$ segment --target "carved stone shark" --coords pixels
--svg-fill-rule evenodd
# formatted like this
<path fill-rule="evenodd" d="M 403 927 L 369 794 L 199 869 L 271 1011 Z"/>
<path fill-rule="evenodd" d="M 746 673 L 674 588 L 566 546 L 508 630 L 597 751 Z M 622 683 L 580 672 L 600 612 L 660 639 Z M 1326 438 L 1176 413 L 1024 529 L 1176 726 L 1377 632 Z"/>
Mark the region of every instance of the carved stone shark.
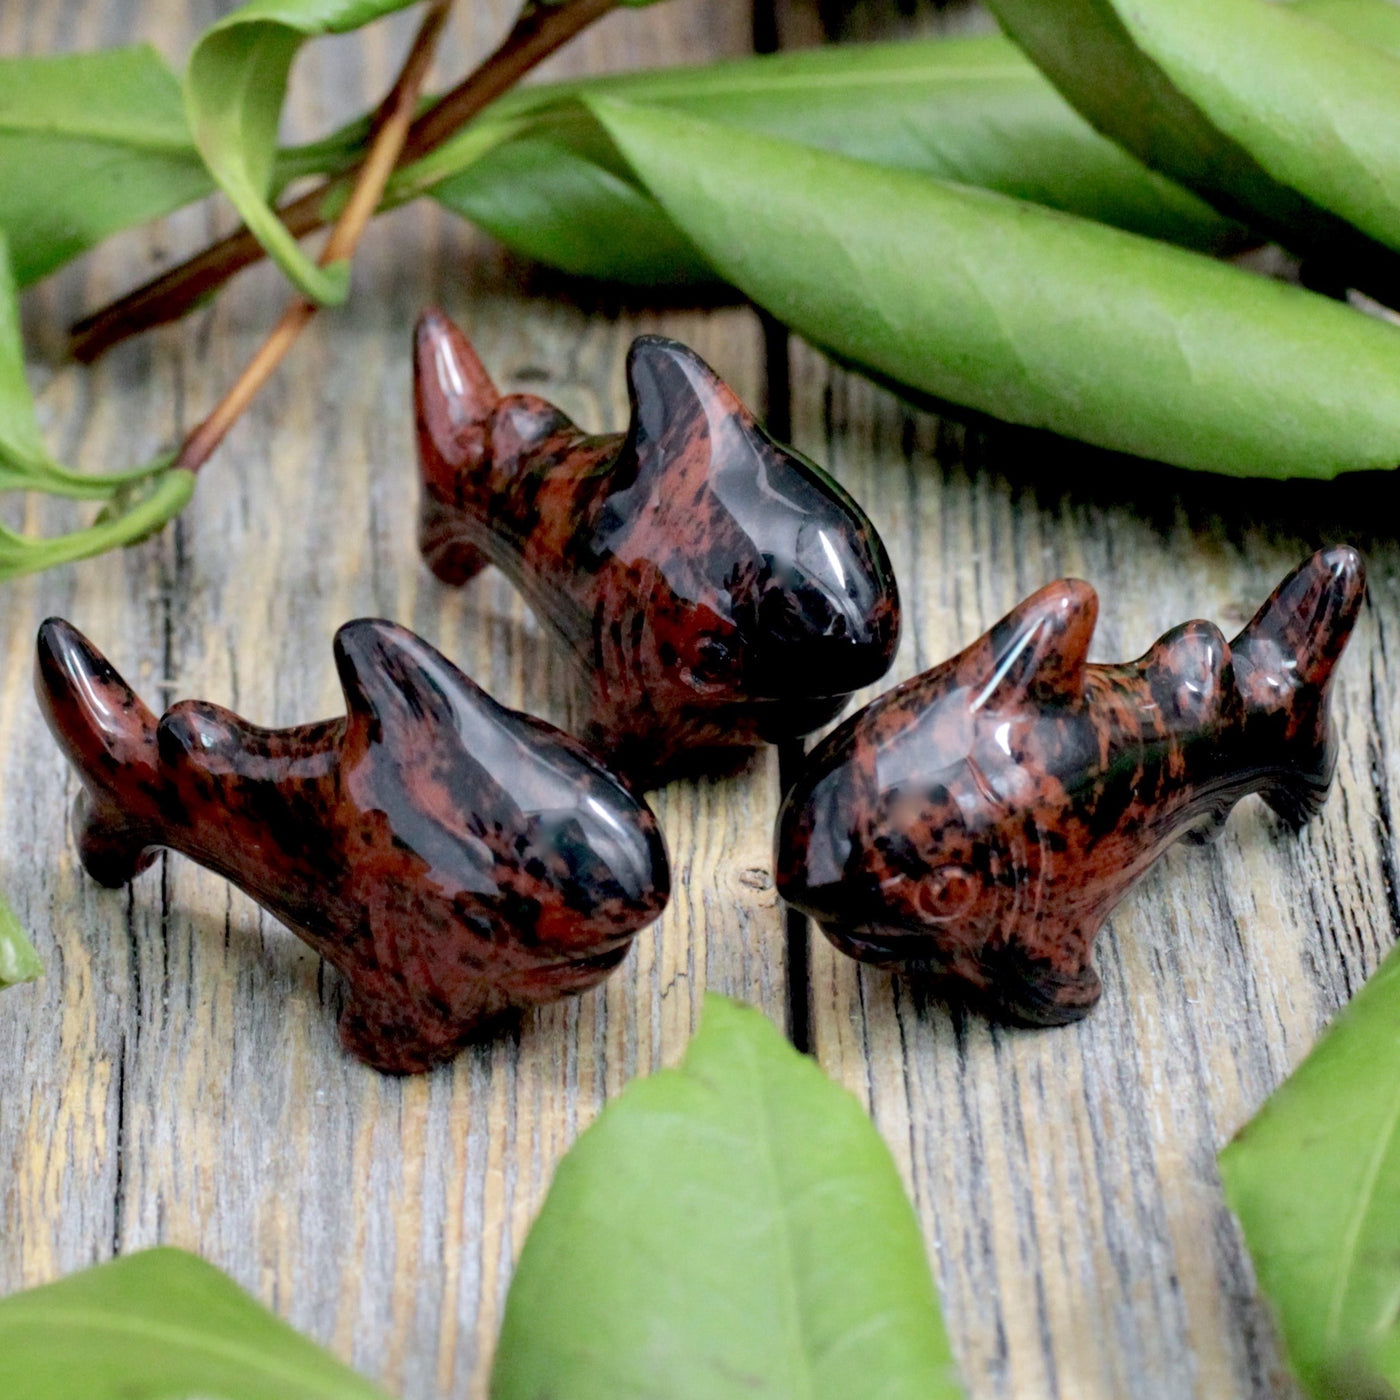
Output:
<path fill-rule="evenodd" d="M 151 864 L 161 847 L 177 850 L 231 880 L 341 971 L 349 987 L 338 1027 L 347 1050 L 388 1073 L 424 1070 L 494 1028 L 504 1013 L 586 990 L 625 958 L 634 934 L 660 914 L 670 892 L 667 856 L 653 813 L 577 741 L 546 723 L 498 705 L 422 639 L 390 622 L 368 619 L 349 622 L 335 635 L 335 659 L 347 704 L 347 717 L 280 730 L 262 729 L 211 703 L 180 701 L 158 720 L 93 646 L 71 624 L 52 618 L 38 632 L 36 690 L 49 727 L 84 784 L 72 818 L 82 864 L 99 883 L 119 887 Z"/>
<path fill-rule="evenodd" d="M 1328 705 L 1330 681 L 1363 601 L 1364 570 L 1356 550 L 1338 546 L 1319 552 L 1290 574 L 1233 642 L 1210 622 L 1188 622 L 1167 633 L 1138 661 L 1113 665 L 1087 664 L 1098 600 L 1087 582 L 1062 579 L 1032 595 L 958 656 L 900 685 L 852 717 L 815 749 L 781 807 L 776 834 L 777 889 L 789 903 L 815 920 L 837 947 L 862 961 L 944 974 L 1008 1020 L 1039 1025 L 1061 1024 L 1084 1016 L 1102 994 L 1091 947 L 1107 915 L 1169 845 L 1187 833 L 1201 840 L 1216 833 L 1238 800 L 1254 792 L 1295 826 L 1321 809 L 1337 754 Z"/>
<path fill-rule="evenodd" d="M 428 312 L 417 330 L 415 384 L 422 491 L 420 542 L 426 560 L 441 579 L 458 585 L 492 562 L 508 575 L 573 664 L 580 738 L 643 787 L 706 764 L 718 750 L 734 751 L 807 733 L 837 717 L 854 691 L 880 678 L 893 661 L 899 632 L 898 594 L 885 548 L 865 513 L 825 472 L 763 431 L 733 393 L 696 354 L 673 340 L 648 335 L 634 342 L 626 362 L 632 419 L 627 433 L 588 436 L 551 403 L 530 394 L 499 395 L 466 338 L 440 312 Z"/>

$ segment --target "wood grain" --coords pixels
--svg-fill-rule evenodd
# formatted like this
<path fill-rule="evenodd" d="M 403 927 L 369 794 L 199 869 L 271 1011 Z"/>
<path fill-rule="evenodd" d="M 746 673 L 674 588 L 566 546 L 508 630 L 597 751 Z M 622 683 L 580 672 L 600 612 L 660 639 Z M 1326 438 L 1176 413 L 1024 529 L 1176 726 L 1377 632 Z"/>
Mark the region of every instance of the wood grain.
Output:
<path fill-rule="evenodd" d="M 750 402 L 762 402 L 762 335 L 748 310 L 651 313 L 560 299 L 460 224 L 423 205 L 382 220 L 365 240 L 349 306 L 317 319 L 285 368 L 205 471 L 194 504 L 170 532 L 137 550 L 7 587 L 0 650 L 0 875 L 50 967 L 47 978 L 0 1001 L 0 1294 L 161 1240 L 196 1250 L 403 1400 L 483 1393 L 511 1266 L 561 1153 L 626 1080 L 679 1057 L 707 986 L 756 1002 L 781 1024 L 786 1006 L 782 924 L 769 872 L 766 814 L 776 803 L 776 759 L 766 755 L 735 778 L 672 786 L 654 800 L 671 850 L 676 891 L 670 909 L 601 991 L 530 1017 L 517 1037 L 477 1049 L 430 1077 L 388 1080 L 346 1059 L 334 1039 L 339 986 L 310 952 L 221 879 L 173 857 L 120 893 L 101 892 L 78 870 L 64 831 L 74 788 L 28 693 L 34 628 L 54 612 L 82 627 L 152 702 L 206 696 L 265 724 L 298 723 L 342 710 L 329 644 L 339 623 L 366 613 L 404 621 L 450 654 L 500 701 L 565 720 L 551 649 L 511 589 L 493 573 L 457 593 L 438 585 L 418 562 L 408 350 L 417 311 L 437 301 L 465 325 L 503 387 L 547 394 L 593 431 L 624 424 L 623 354 L 634 333 L 662 330 L 695 344 Z M 90 469 L 132 460 L 173 439 L 215 400 L 275 319 L 286 292 L 262 267 L 211 310 L 118 351 L 92 371 L 35 368 L 55 446 Z M 700 0 L 679 0 L 652 13 L 613 16 L 551 67 L 557 73 L 719 56 L 749 48 L 749 17 L 737 8 L 719 21 Z M 222 212 L 192 211 L 161 229 L 126 236 L 35 294 L 26 309 L 32 344 L 52 352 L 71 317 L 207 237 Z M 178 58 L 215 6 L 5 6 L 0 52 L 42 52 L 149 36 Z M 411 33 L 413 17 L 311 50 L 294 75 L 292 126 L 309 137 L 379 98 Z M 449 81 L 505 31 L 511 4 L 463 5 L 438 66 Z M 40 506 L 34 514 L 55 529 L 64 511 Z"/>
<path fill-rule="evenodd" d="M 917 673 L 958 650 L 1035 587 L 1065 574 L 1089 579 L 1102 595 L 1094 660 L 1136 657 L 1167 627 L 1200 615 L 1237 630 L 1287 570 L 1322 543 L 1351 540 L 1368 556 L 1370 595 L 1335 692 L 1343 758 L 1325 814 L 1296 839 L 1253 800 L 1239 809 L 1216 847 L 1175 849 L 1112 917 L 1097 946 L 1105 999 L 1086 1022 L 1057 1032 L 1007 1030 L 916 995 L 900 979 L 857 966 L 812 934 L 809 1022 L 817 1059 L 866 1101 L 907 1177 L 931 1248 L 952 1340 L 973 1397 L 1295 1397 L 1235 1223 L 1223 1202 L 1214 1156 L 1309 1049 L 1324 1025 L 1375 968 L 1399 930 L 1392 821 L 1399 733 L 1393 660 L 1400 553 L 1380 523 L 1390 519 L 1397 487 L 1389 474 L 1325 485 L 1226 482 L 1101 453 L 999 424 L 964 424 L 918 412 L 794 340 L 787 374 L 795 443 L 830 466 L 867 508 L 887 541 L 905 601 L 905 642 L 890 681 Z M 971 6 L 778 3 L 779 30 L 792 43 L 980 28 L 984 16 Z"/>
<path fill-rule="evenodd" d="M 1220 1190 L 1214 1155 L 1298 1060 L 1394 941 L 1392 805 L 1397 729 L 1388 643 L 1396 628 L 1396 545 L 1372 531 L 1395 487 L 1387 479 L 1328 488 L 1233 484 L 1118 459 L 1003 426 L 968 428 L 918 413 L 801 344 L 792 346 L 796 445 L 827 462 L 870 511 L 888 544 L 905 599 L 906 635 L 895 676 L 912 675 L 959 649 L 1034 588 L 1061 575 L 1083 576 L 1100 588 L 1102 615 L 1093 660 L 1136 657 L 1169 625 L 1200 615 L 1238 629 L 1286 571 L 1320 543 L 1347 538 L 1363 545 L 1371 571 L 1371 595 L 1335 693 L 1343 759 L 1326 812 L 1296 839 L 1252 800 L 1236 814 L 1215 848 L 1176 848 L 1113 916 L 1097 947 L 1105 998 L 1088 1020 L 1061 1031 L 1011 1031 L 916 995 L 898 978 L 854 965 L 817 935 L 812 944 L 811 1031 L 818 1060 L 867 1102 L 908 1178 L 934 1255 L 951 1332 L 973 1396 L 1290 1396 L 1241 1242 Z"/>
<path fill-rule="evenodd" d="M 906 1177 L 925 1231 L 957 1354 L 973 1400 L 1293 1397 L 1215 1170 L 1215 1153 L 1297 1061 L 1397 936 L 1393 811 L 1400 774 L 1400 554 L 1387 530 L 1400 488 L 1391 475 L 1318 487 L 1230 483 L 1115 458 L 1024 431 L 921 414 L 735 307 L 655 310 L 524 267 L 433 209 L 412 207 L 370 231 L 349 306 L 323 318 L 207 471 L 194 504 L 173 530 L 137 550 L 7 586 L 0 626 L 0 876 L 50 965 L 44 981 L 0 997 L 0 1294 L 159 1240 L 194 1248 L 404 1400 L 482 1394 L 511 1266 L 559 1156 L 610 1094 L 680 1053 L 707 985 L 793 1019 L 823 1065 L 867 1103 Z M 1043 581 L 1077 573 L 1102 593 L 1096 660 L 1135 656 L 1166 627 L 1195 615 L 1238 627 L 1284 572 L 1320 542 L 1350 538 L 1368 554 L 1372 592 L 1336 690 L 1343 762 L 1325 814 L 1296 839 L 1250 801 L 1212 849 L 1177 849 L 1122 906 L 1099 941 L 1104 1003 L 1080 1026 L 1049 1032 L 1003 1031 L 809 942 L 810 981 L 790 988 L 767 851 L 778 778 L 771 755 L 729 780 L 674 785 L 655 797 L 678 877 L 672 909 L 606 986 L 425 1078 L 389 1081 L 344 1060 L 333 1041 L 338 988 L 309 952 L 220 880 L 174 858 L 115 895 L 85 880 L 63 833 L 74 790 L 28 696 L 33 628 L 52 612 L 80 625 L 154 701 L 198 694 L 278 725 L 338 710 L 329 639 L 340 621 L 371 612 L 406 622 L 452 654 L 499 699 L 565 720 L 548 642 L 499 576 L 446 591 L 416 563 L 407 358 L 411 321 L 432 300 L 463 322 L 503 386 L 545 393 L 593 429 L 622 423 L 622 355 L 632 334 L 657 328 L 687 340 L 861 498 L 885 536 L 905 595 L 906 629 L 896 679 L 940 661 Z M 52 365 L 68 320 L 228 226 L 214 206 L 123 237 L 30 296 L 24 310 L 43 416 L 56 449 L 93 469 L 133 461 L 177 437 L 229 381 L 281 308 L 282 286 L 263 267 L 209 311 L 120 350 L 90 372 Z M 549 65 L 552 76 L 745 52 L 756 34 L 783 45 L 986 25 L 974 7 L 789 0 L 749 6 L 676 0 L 610 18 Z M 165 0 L 0 6 L 0 53 L 45 52 L 149 37 L 174 60 L 224 5 Z M 392 78 L 413 17 L 313 47 L 295 74 L 292 133 L 309 137 L 376 99 Z M 439 67 L 448 80 L 501 34 L 509 4 L 460 5 Z M 53 530 L 73 520 L 68 507 L 27 502 L 18 518 Z"/>

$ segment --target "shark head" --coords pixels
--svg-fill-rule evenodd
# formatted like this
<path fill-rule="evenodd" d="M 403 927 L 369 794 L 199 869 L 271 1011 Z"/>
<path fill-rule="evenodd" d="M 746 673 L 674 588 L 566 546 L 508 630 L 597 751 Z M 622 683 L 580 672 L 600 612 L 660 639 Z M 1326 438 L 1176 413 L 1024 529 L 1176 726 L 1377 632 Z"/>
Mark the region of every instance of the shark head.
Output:
<path fill-rule="evenodd" d="M 468 892 L 488 917 L 498 917 L 520 943 L 548 956 L 573 953 L 629 936 L 657 916 L 669 895 L 669 870 L 663 841 L 652 812 L 579 743 L 548 724 L 498 704 L 427 643 L 396 623 L 364 618 L 342 626 L 335 639 L 335 659 L 348 707 L 342 781 L 360 811 L 384 815 L 394 841 L 426 862 L 438 889 Z"/>
<path fill-rule="evenodd" d="M 777 825 L 775 864 L 779 891 L 790 904 L 815 920 L 838 946 L 864 961 L 944 972 L 988 996 L 1018 1020 L 1058 1020 L 1063 999 L 1098 993 L 1082 958 L 1067 974 L 1039 943 L 1045 892 L 1054 857 L 1045 847 L 1044 814 L 1066 798 L 1046 770 L 1059 771 L 1067 755 L 1046 748 L 1064 742 L 1063 728 L 1043 720 L 1080 702 L 1097 601 L 1089 586 L 1072 580 L 1051 585 L 1027 600 L 960 655 L 899 687 L 853 717 L 817 748 L 784 802 Z"/>
<path fill-rule="evenodd" d="M 612 471 L 613 487 L 598 532 L 605 547 L 628 559 L 645 553 L 656 563 L 675 597 L 692 604 L 691 623 L 703 613 L 710 625 L 693 627 L 692 655 L 684 660 L 703 684 L 726 687 L 747 699 L 800 702 L 847 695 L 882 676 L 894 659 L 899 629 L 898 594 L 887 553 L 870 520 L 846 492 L 813 462 L 769 436 L 723 381 L 692 350 L 670 339 L 646 335 L 633 344 L 626 366 L 631 412 L 629 431 Z"/>

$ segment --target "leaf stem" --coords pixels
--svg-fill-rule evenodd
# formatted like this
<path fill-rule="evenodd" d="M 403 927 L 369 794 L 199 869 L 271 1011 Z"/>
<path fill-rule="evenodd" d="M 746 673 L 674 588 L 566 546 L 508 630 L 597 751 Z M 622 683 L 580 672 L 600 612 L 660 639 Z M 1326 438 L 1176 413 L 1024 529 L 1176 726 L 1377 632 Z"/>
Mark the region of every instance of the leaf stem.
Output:
<path fill-rule="evenodd" d="M 563 0 L 555 5 L 529 0 L 505 39 L 471 74 L 410 125 L 395 164 L 414 162 L 438 147 L 570 39 L 617 6 L 620 0 Z M 201 299 L 266 254 L 246 226 L 77 323 L 72 327 L 69 350 L 80 361 L 91 362 L 113 345 L 135 334 L 183 316 Z M 293 236 L 301 237 L 327 224 L 350 180 L 358 181 L 363 163 L 284 204 L 277 212 Z"/>
<path fill-rule="evenodd" d="M 317 261 L 322 267 L 350 259 L 378 204 L 388 180 L 405 147 L 417 102 L 453 0 L 432 0 L 409 53 L 389 95 L 380 108 L 369 152 L 357 171 L 353 189 Z M 196 474 L 291 348 L 318 306 L 303 296 L 292 297 L 273 331 L 217 406 L 185 439 L 175 465 Z"/>

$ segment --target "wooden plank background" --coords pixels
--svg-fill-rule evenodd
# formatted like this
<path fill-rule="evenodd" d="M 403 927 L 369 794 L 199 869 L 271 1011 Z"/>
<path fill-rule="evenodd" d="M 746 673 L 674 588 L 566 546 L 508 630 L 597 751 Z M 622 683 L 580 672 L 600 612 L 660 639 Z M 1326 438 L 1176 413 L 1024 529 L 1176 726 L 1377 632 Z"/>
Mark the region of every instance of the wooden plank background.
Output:
<path fill-rule="evenodd" d="M 1113 458 L 1025 431 L 920 414 L 734 304 L 658 307 L 532 270 L 426 205 L 400 211 L 371 230 L 348 307 L 322 317 L 207 471 L 194 503 L 173 529 L 134 551 L 7 585 L 0 620 L 0 877 L 50 967 L 45 980 L 0 996 L 0 1294 L 160 1240 L 195 1249 L 403 1400 L 482 1395 L 512 1263 L 561 1153 L 611 1094 L 681 1052 L 707 986 L 757 1003 L 868 1104 L 916 1200 L 968 1392 L 975 1398 L 1293 1396 L 1214 1167 L 1215 1152 L 1301 1057 L 1396 937 L 1392 817 L 1400 739 L 1393 641 L 1400 629 L 1400 555 L 1391 532 L 1397 485 L 1388 475 L 1325 486 L 1241 484 Z M 65 835 L 74 788 L 28 694 L 34 627 L 50 613 L 73 619 L 153 702 L 206 696 L 267 724 L 297 723 L 339 710 L 329 639 L 344 619 L 374 613 L 413 625 L 502 700 L 565 721 L 547 643 L 505 582 L 490 574 L 459 593 L 438 586 L 416 561 L 407 343 L 417 310 L 435 300 L 465 324 L 502 385 L 545 393 L 591 429 L 622 425 L 624 347 L 644 329 L 685 338 L 803 450 L 830 466 L 864 503 L 887 540 L 906 602 L 897 680 L 943 659 L 1043 581 L 1072 572 L 1098 585 L 1103 605 L 1095 658 L 1135 656 L 1166 627 L 1194 615 L 1238 627 L 1288 568 L 1320 543 L 1350 538 L 1368 554 L 1372 590 L 1336 692 L 1343 751 L 1337 789 L 1321 818 L 1296 840 L 1251 800 L 1212 849 L 1177 849 L 1120 909 L 1098 944 L 1104 1003 L 1080 1026 L 1045 1033 L 1001 1030 L 848 961 L 785 920 L 772 891 L 768 836 L 780 786 L 774 753 L 727 781 L 678 783 L 655 796 L 677 873 L 673 906 L 603 989 L 530 1018 L 519 1033 L 415 1080 L 389 1080 L 346 1060 L 333 1038 L 339 989 L 304 947 L 223 882 L 174 857 L 115 894 L 85 880 Z M 211 309 L 117 351 L 89 372 L 59 362 L 64 325 L 228 224 L 212 206 L 123 237 L 30 295 L 24 313 L 43 416 L 56 449 L 92 470 L 135 461 L 174 439 L 211 403 L 275 319 L 284 292 L 264 267 Z M 550 65 L 554 75 L 721 57 L 769 47 L 987 23 L 970 8 L 784 0 L 755 14 L 736 0 L 676 0 L 609 19 Z M 53 52 L 147 37 L 178 62 L 200 28 L 231 5 L 153 0 L 23 0 L 0 7 L 0 54 Z M 314 48 L 296 71 L 288 130 L 309 137 L 379 97 L 405 45 L 412 18 Z M 449 80 L 500 37 L 513 9 L 505 0 L 460 6 L 438 68 Z M 32 527 L 72 524 L 68 507 L 28 502 L 19 518 Z"/>

